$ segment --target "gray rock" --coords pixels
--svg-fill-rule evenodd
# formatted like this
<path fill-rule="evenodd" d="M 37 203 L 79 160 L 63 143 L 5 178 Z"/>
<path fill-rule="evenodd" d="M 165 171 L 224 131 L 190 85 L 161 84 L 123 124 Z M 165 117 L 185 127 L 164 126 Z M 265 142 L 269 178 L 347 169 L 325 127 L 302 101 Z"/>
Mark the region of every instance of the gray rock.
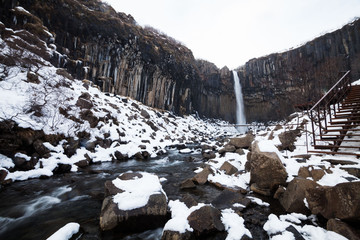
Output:
<path fill-rule="evenodd" d="M 234 173 L 238 172 L 238 169 L 232 165 L 232 164 L 227 161 L 225 161 L 220 168 L 220 170 L 226 171 L 224 172 L 228 175 L 236 174 Z"/>
<path fill-rule="evenodd" d="M 225 228 L 221 220 L 221 212 L 217 209 L 208 205 L 206 205 L 195 211 L 190 214 L 187 219 L 191 228 L 193 228 L 195 236 L 200 237 L 198 236 L 204 235 L 213 234 L 212 233 L 225 230 Z"/>

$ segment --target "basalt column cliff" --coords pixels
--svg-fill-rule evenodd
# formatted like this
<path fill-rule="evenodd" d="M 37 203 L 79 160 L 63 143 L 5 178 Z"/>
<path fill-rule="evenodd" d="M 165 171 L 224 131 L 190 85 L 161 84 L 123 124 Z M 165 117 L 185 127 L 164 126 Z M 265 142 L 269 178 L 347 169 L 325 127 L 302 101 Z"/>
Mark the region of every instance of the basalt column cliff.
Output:
<path fill-rule="evenodd" d="M 247 121 L 264 121 L 281 119 L 296 110 L 296 106 L 304 108 L 309 107 L 321 97 L 344 73 L 344 71 L 351 70 L 352 79 L 356 80 L 360 78 L 360 20 L 356 20 L 340 29 L 331 33 L 326 34 L 311 41 L 300 47 L 281 53 L 277 53 L 249 61 L 243 66 L 237 69 L 242 84 Z"/>
<path fill-rule="evenodd" d="M 118 13 L 108 5 L 96 0 L 30 0 L 1 0 L 0 19 L 5 25 L 17 29 L 25 29 L 39 36 L 49 45 L 56 47 L 56 51 L 53 55 L 51 61 L 55 66 L 65 68 L 75 77 L 79 79 L 86 79 L 99 86 L 102 91 L 128 96 L 140 101 L 149 106 L 173 111 L 179 114 L 198 113 L 202 116 L 221 118 L 233 121 L 233 116 L 235 100 L 233 91 L 227 92 L 227 88 L 232 89 L 230 78 L 230 72 L 227 68 L 220 71 L 214 68 L 211 63 L 197 62 L 189 49 L 174 39 L 162 33 L 151 27 L 140 27 L 131 16 L 123 13 Z M 227 86 L 224 82 L 231 84 L 231 86 Z M 54 37 L 48 34 L 48 30 Z M 221 106 L 226 104 L 226 108 Z"/>

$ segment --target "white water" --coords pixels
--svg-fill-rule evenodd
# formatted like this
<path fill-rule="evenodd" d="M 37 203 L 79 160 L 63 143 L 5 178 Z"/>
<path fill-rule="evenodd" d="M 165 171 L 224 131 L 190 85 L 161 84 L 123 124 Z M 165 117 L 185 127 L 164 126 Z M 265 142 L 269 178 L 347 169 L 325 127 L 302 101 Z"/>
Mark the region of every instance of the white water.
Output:
<path fill-rule="evenodd" d="M 238 75 L 236 71 L 233 71 L 234 81 L 234 88 L 236 99 L 236 124 L 239 125 L 245 125 L 246 123 L 246 119 L 244 111 L 244 107 L 242 91 L 240 81 Z M 247 131 L 247 127 L 245 126 L 238 126 L 237 129 L 240 133 L 244 133 Z"/>

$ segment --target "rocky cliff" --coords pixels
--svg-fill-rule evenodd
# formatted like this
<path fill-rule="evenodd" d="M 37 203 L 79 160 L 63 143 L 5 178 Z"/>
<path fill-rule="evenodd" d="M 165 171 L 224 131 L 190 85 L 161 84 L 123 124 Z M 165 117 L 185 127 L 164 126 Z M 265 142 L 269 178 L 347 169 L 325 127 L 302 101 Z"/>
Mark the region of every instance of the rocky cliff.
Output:
<path fill-rule="evenodd" d="M 244 97 L 246 115 L 248 121 L 264 121 L 281 119 L 295 110 L 294 106 L 299 105 L 307 105 L 317 101 L 323 93 L 327 91 L 342 75 L 347 70 L 351 70 L 353 80 L 360 78 L 360 20 L 356 20 L 340 29 L 331 33 L 326 34 L 307 43 L 300 47 L 281 53 L 277 53 L 249 61 L 243 66 L 237 69 L 242 86 Z"/>
<path fill-rule="evenodd" d="M 178 114 L 197 113 L 201 116 L 224 119 L 235 123 L 235 101 L 232 72 L 226 67 L 219 69 L 213 64 L 202 60 L 195 60 L 191 51 L 176 40 L 150 27 L 140 27 L 131 15 L 117 12 L 108 5 L 97 0 L 1 0 L 0 21 L 14 29 L 25 29 L 41 38 L 46 44 L 54 49 L 50 57 L 42 56 L 58 67 L 65 68 L 76 78 L 89 80 L 99 87 L 102 91 L 127 96 L 140 101 L 149 106 L 173 111 Z M 258 121 L 279 120 L 294 111 L 294 105 L 302 104 L 314 101 L 336 81 L 344 70 L 352 68 L 353 80 L 360 77 L 359 51 L 360 47 L 359 21 L 355 21 L 339 30 L 320 37 L 300 47 L 286 52 L 273 54 L 257 59 L 252 59 L 243 66 L 237 69 L 243 89 L 247 122 Z"/>

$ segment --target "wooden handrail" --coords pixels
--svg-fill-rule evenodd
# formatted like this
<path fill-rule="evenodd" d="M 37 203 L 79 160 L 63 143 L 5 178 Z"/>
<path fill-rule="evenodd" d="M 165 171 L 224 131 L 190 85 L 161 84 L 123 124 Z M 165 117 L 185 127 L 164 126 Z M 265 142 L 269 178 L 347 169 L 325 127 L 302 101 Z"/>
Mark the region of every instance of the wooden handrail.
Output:
<path fill-rule="evenodd" d="M 332 111 L 335 115 L 336 109 L 336 104 L 338 104 L 338 108 L 340 102 L 344 99 L 349 91 L 351 86 L 349 74 L 351 70 L 349 70 L 327 91 L 324 95 L 309 111 L 309 115 L 311 122 L 312 126 L 313 142 L 316 146 L 316 131 L 315 126 L 318 125 L 320 138 L 321 138 L 323 134 L 322 131 L 327 131 L 328 121 L 329 120 L 331 124 L 331 117 Z"/>
<path fill-rule="evenodd" d="M 348 70 L 338 81 L 331 89 L 327 91 L 324 95 L 310 110 L 311 111 L 313 111 L 317 106 L 321 104 L 328 95 L 330 95 L 331 92 L 341 84 L 346 77 L 350 72 L 350 70 Z M 348 82 L 350 82 L 349 80 L 348 78 Z"/>

